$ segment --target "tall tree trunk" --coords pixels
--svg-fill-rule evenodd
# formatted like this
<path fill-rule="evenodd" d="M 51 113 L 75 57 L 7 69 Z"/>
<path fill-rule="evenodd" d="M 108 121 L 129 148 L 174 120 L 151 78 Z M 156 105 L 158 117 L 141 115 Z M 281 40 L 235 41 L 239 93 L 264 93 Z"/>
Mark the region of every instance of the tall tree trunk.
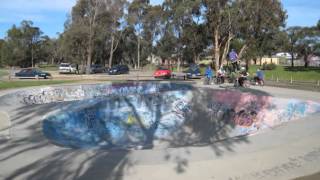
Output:
<path fill-rule="evenodd" d="M 92 54 L 93 48 L 93 37 L 91 27 L 90 30 L 89 39 L 88 48 L 88 52 L 87 52 L 88 54 L 86 68 L 86 74 L 90 74 L 90 71 L 92 59 L 92 56 L 93 52 Z"/>
<path fill-rule="evenodd" d="M 257 65 L 257 58 L 255 58 L 257 57 L 253 58 L 254 64 Z"/>
<path fill-rule="evenodd" d="M 227 64 L 227 55 L 229 51 L 230 47 L 230 43 L 233 38 L 234 37 L 230 34 L 232 33 L 229 33 L 228 39 L 224 48 L 224 49 L 221 61 L 222 61 L 222 63 L 218 65 L 220 66 L 222 64 Z"/>
<path fill-rule="evenodd" d="M 51 63 L 53 66 L 55 58 L 53 56 L 51 59 Z"/>
<path fill-rule="evenodd" d="M 91 65 L 92 61 L 93 50 L 94 42 L 95 31 L 96 23 L 96 19 L 98 15 L 98 8 L 100 5 L 100 1 L 92 1 L 96 3 L 94 4 L 93 5 L 89 3 L 90 7 L 91 5 L 93 6 L 89 8 L 93 10 L 94 10 L 93 16 L 91 17 L 89 17 L 89 32 L 88 49 L 88 54 L 87 61 L 86 74 L 90 74 Z"/>
<path fill-rule="evenodd" d="M 219 41 L 218 43 L 219 39 L 219 31 L 217 27 L 214 30 L 214 43 L 215 43 L 214 47 L 214 51 L 215 65 L 215 70 L 218 70 L 219 68 L 220 52 Z"/>
<path fill-rule="evenodd" d="M 177 71 L 180 72 L 181 60 L 181 59 L 182 58 L 178 57 L 177 67 Z"/>
<path fill-rule="evenodd" d="M 250 65 L 249 59 L 246 58 L 246 70 L 249 71 L 249 63 Z"/>
<path fill-rule="evenodd" d="M 309 56 L 308 55 L 304 55 L 304 60 L 305 64 L 304 67 L 307 68 L 308 68 L 309 64 Z"/>
<path fill-rule="evenodd" d="M 111 46 L 110 51 L 109 64 L 108 65 L 110 69 L 112 66 L 113 55 L 114 49 L 114 36 L 112 33 L 111 40 Z"/>
<path fill-rule="evenodd" d="M 224 49 L 221 61 L 221 64 L 218 65 L 225 64 L 227 64 L 226 61 L 227 63 L 227 59 L 226 58 L 230 48 L 230 43 L 234 36 L 233 35 L 231 32 L 232 27 L 231 18 L 230 11 L 228 11 L 228 22 L 229 26 L 228 31 L 228 38 L 225 46 Z"/>
<path fill-rule="evenodd" d="M 294 67 L 294 44 L 293 40 L 290 41 L 292 42 L 290 47 L 291 61 L 291 67 Z"/>
<path fill-rule="evenodd" d="M 259 57 L 260 62 L 260 66 L 262 66 L 262 56 Z"/>
<path fill-rule="evenodd" d="M 294 53 L 291 53 L 291 67 L 294 67 Z"/>
<path fill-rule="evenodd" d="M 247 46 L 245 43 L 240 50 L 239 55 L 238 53 L 238 58 L 239 60 L 243 58 L 242 57 L 244 53 L 247 48 Z"/>
<path fill-rule="evenodd" d="M 140 69 L 140 36 L 138 36 L 138 44 L 137 57 L 137 68 Z"/>
<path fill-rule="evenodd" d="M 193 55 L 193 63 L 197 64 L 195 63 L 197 63 L 197 54 L 195 52 Z"/>
<path fill-rule="evenodd" d="M 200 54 L 198 54 L 196 58 L 196 63 L 197 65 L 200 61 Z"/>
<path fill-rule="evenodd" d="M 31 62 L 33 68 L 34 66 L 34 58 L 33 45 L 31 45 Z"/>

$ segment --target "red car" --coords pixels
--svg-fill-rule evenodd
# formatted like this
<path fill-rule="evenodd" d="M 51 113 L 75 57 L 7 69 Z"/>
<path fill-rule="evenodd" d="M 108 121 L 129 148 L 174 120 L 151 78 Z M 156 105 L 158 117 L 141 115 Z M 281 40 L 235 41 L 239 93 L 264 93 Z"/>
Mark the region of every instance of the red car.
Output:
<path fill-rule="evenodd" d="M 171 74 L 172 74 L 171 70 L 168 69 L 163 67 L 158 68 L 156 71 L 155 71 L 153 76 L 155 77 L 153 78 L 167 78 L 167 79 L 171 78 Z"/>

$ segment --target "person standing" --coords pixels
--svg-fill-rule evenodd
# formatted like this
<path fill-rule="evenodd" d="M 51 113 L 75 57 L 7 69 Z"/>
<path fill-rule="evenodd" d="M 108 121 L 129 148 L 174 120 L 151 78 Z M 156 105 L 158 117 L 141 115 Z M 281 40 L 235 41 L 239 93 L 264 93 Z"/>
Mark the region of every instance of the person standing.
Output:
<path fill-rule="evenodd" d="M 211 65 L 208 65 L 205 71 L 205 78 L 206 84 L 211 84 L 214 72 L 213 71 L 211 67 L 209 66 Z"/>
<path fill-rule="evenodd" d="M 220 67 L 220 68 L 217 73 L 217 80 L 218 84 L 223 84 L 225 79 L 225 75 L 226 71 L 224 69 L 222 64 Z"/>
<path fill-rule="evenodd" d="M 76 73 L 79 74 L 80 74 L 79 71 L 79 66 L 80 65 L 76 64 Z"/>
<path fill-rule="evenodd" d="M 238 59 L 238 55 L 234 49 L 233 48 L 229 54 L 229 60 L 231 61 L 233 72 L 238 71 L 239 71 Z"/>

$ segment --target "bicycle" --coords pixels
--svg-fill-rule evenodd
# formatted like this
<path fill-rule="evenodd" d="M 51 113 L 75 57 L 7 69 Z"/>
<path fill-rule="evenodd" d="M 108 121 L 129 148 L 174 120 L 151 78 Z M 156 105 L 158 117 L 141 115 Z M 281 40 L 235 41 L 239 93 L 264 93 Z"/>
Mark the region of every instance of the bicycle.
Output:
<path fill-rule="evenodd" d="M 211 80 L 213 79 L 207 76 L 205 76 L 204 79 L 203 84 L 206 85 L 211 85 L 213 80 Z"/>
<path fill-rule="evenodd" d="M 260 79 L 258 78 L 254 80 L 254 84 L 257 85 L 262 86 L 263 87 L 265 83 L 264 80 L 265 79 Z"/>

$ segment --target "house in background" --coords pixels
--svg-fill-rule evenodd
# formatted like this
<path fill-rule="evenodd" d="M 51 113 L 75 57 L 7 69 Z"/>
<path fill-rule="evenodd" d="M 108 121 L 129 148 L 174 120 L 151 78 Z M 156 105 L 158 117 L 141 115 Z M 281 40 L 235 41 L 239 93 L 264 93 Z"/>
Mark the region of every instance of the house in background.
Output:
<path fill-rule="evenodd" d="M 312 55 L 310 55 L 309 60 L 309 66 L 318 67 L 320 67 L 320 56 Z"/>
<path fill-rule="evenodd" d="M 263 57 L 262 56 L 261 61 L 260 63 L 260 58 L 258 58 L 256 59 L 256 64 L 259 65 L 260 65 L 261 62 L 261 65 L 264 64 L 270 64 L 272 63 L 278 65 L 282 64 L 281 58 L 275 57 Z M 255 64 L 255 62 L 253 59 L 252 61 L 251 59 L 250 64 Z M 246 62 L 241 62 L 244 63 Z"/>
<path fill-rule="evenodd" d="M 280 58 L 284 58 L 288 60 L 291 60 L 292 58 L 292 57 L 291 53 L 287 52 L 278 52 L 280 53 L 276 53 L 275 56 L 275 57 Z M 294 59 L 296 59 L 298 55 L 295 53 L 294 55 Z"/>
<path fill-rule="evenodd" d="M 147 60 L 150 64 L 157 65 L 161 65 L 162 64 L 162 60 L 161 57 L 157 56 L 153 54 L 151 54 L 147 59 Z"/>

